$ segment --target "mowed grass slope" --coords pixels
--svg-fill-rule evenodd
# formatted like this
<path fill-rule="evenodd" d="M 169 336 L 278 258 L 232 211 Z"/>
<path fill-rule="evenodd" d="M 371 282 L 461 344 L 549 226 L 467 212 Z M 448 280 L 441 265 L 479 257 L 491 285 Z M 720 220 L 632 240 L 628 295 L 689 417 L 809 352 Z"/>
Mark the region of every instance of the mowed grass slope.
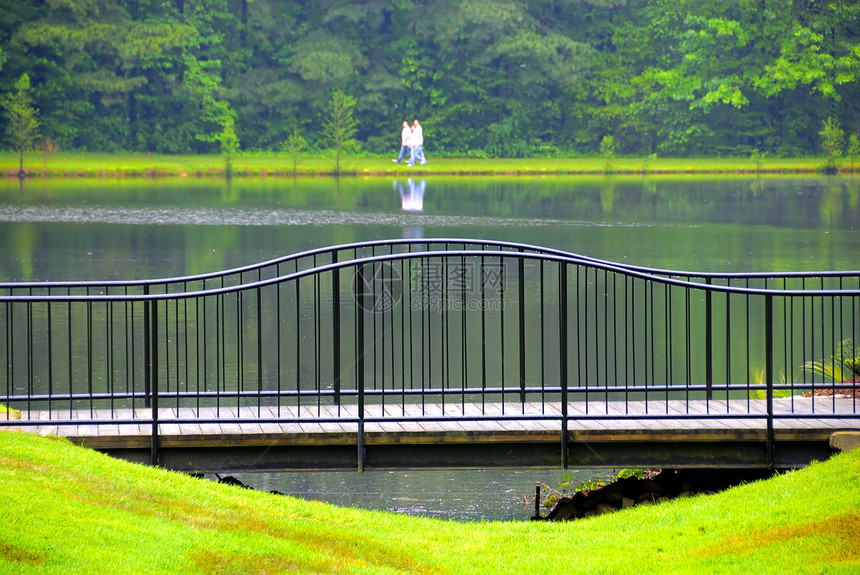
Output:
<path fill-rule="evenodd" d="M 498 523 L 468 524 L 346 509 L 217 484 L 158 469 L 122 462 L 60 440 L 12 432 L 0 432 L 0 573 L 321 573 L 534 574 L 567 573 L 860 573 L 860 455 L 845 454 L 796 472 L 719 493 L 568 523 Z"/>

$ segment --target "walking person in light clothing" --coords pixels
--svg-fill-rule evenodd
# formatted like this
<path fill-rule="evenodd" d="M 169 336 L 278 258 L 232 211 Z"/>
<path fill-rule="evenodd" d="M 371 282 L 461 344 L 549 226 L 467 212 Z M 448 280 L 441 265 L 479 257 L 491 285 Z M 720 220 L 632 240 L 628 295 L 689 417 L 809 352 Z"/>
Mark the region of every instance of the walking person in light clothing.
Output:
<path fill-rule="evenodd" d="M 401 146 L 399 154 L 397 158 L 392 160 L 393 162 L 398 163 L 405 157 L 407 153 L 410 153 L 409 142 L 412 132 L 412 130 L 409 125 L 408 121 L 403 121 L 402 125 L 401 138 Z"/>
<path fill-rule="evenodd" d="M 415 119 L 412 126 L 411 135 L 409 139 L 410 154 L 410 158 L 407 166 L 412 167 L 416 162 L 420 165 L 426 165 L 426 159 L 424 155 L 423 148 L 424 139 L 423 138 L 423 129 L 418 120 L 419 119 Z"/>

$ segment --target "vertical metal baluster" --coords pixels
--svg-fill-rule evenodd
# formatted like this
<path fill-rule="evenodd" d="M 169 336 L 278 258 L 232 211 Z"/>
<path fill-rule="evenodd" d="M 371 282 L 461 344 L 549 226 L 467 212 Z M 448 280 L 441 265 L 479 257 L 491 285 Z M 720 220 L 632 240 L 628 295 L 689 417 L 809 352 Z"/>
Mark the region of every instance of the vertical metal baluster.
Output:
<path fill-rule="evenodd" d="M 48 382 L 48 397 L 47 408 L 49 413 L 51 413 L 53 408 L 52 403 L 54 383 L 54 374 L 53 370 L 54 366 L 53 351 L 53 335 L 52 302 L 46 302 L 47 320 L 47 364 L 48 372 L 47 376 Z"/>
<path fill-rule="evenodd" d="M 713 310 L 712 303 L 712 292 L 710 288 L 712 284 L 712 278 L 708 277 L 705 282 L 707 286 L 705 294 L 705 322 L 704 326 L 705 332 L 705 368 L 706 398 L 706 413 L 709 413 L 710 401 L 713 397 L 713 321 L 712 314 Z"/>
<path fill-rule="evenodd" d="M 321 416 L 322 392 L 321 370 L 322 344 L 322 331 L 321 320 L 322 316 L 321 299 L 321 278 L 318 272 L 313 275 L 314 321 L 314 356 L 315 360 L 314 371 L 315 388 L 317 396 L 317 415 Z M 315 255 L 312 262 L 315 268 L 317 265 L 317 260 Z"/>
<path fill-rule="evenodd" d="M 603 269 L 603 295 L 602 299 L 603 305 L 603 340 L 604 394 L 604 407 L 605 413 L 609 414 L 609 386 L 610 382 L 609 363 L 609 307 L 608 303 L 609 297 L 609 292 L 608 271 Z M 595 289 L 596 297 L 598 297 L 598 290 Z"/>
<path fill-rule="evenodd" d="M 236 348 L 236 375 L 235 392 L 236 416 L 242 418 L 242 401 L 245 390 L 244 383 L 244 350 L 245 346 L 244 329 L 244 290 L 237 290 L 235 293 L 236 317 L 236 338 L 238 341 Z M 240 272 L 239 285 L 244 282 L 242 274 Z M 225 376 L 225 392 L 227 382 Z"/>
<path fill-rule="evenodd" d="M 732 381 L 731 370 L 731 360 L 732 356 L 731 343 L 731 333 L 732 329 L 731 314 L 731 293 L 726 292 L 726 351 L 726 384 L 727 388 L 726 393 L 726 411 L 729 411 L 730 386 Z"/>
<path fill-rule="evenodd" d="M 580 293 L 582 290 L 582 282 L 580 277 L 581 265 L 576 265 L 575 270 L 575 285 L 576 289 L 575 298 L 576 320 L 576 358 L 577 362 L 576 377 L 576 388 L 581 391 L 583 379 L 584 360 L 587 356 L 587 352 L 583 346 L 585 345 L 582 339 L 582 318 L 585 316 L 581 306 L 583 303 L 580 298 Z"/>
<path fill-rule="evenodd" d="M 590 359 L 588 335 L 589 333 L 589 303 L 590 299 L 589 292 L 589 267 L 585 267 L 584 272 L 583 292 L 582 296 L 583 304 L 582 330 L 585 335 L 583 365 L 584 394 L 585 400 L 585 413 L 590 414 L 589 394 L 590 388 Z"/>
<path fill-rule="evenodd" d="M 407 343 L 405 327 L 406 325 L 406 310 L 411 304 L 411 299 L 409 296 L 410 290 L 408 286 L 412 285 L 407 281 L 406 264 L 409 260 L 404 258 L 399 261 L 400 268 L 399 272 L 401 280 L 400 287 L 401 291 L 400 298 L 400 316 L 399 320 L 400 332 L 400 386 L 401 416 L 405 418 L 406 402 L 406 355 L 405 351 Z"/>
<path fill-rule="evenodd" d="M 257 393 L 257 417 L 261 418 L 262 408 L 263 386 L 263 346 L 262 342 L 263 338 L 262 309 L 262 291 L 260 287 L 256 288 L 257 303 Z M 258 270 L 258 282 L 261 278 Z"/>
<path fill-rule="evenodd" d="M 358 264 L 357 271 L 359 275 L 358 285 L 362 286 L 356 307 L 356 366 L 357 388 L 357 418 L 357 466 L 358 472 L 363 472 L 365 464 L 364 429 L 364 416 L 365 398 L 364 394 L 365 382 L 365 353 L 364 322 L 364 311 L 367 304 L 367 285 L 364 278 L 364 264 Z"/>
<path fill-rule="evenodd" d="M 275 284 L 276 296 L 276 362 L 277 384 L 277 396 L 276 403 L 277 417 L 281 418 L 282 384 L 282 338 L 281 334 L 282 314 L 282 290 L 286 284 L 279 282 Z M 278 277 L 281 277 L 280 266 L 278 263 L 277 272 Z"/>
<path fill-rule="evenodd" d="M 397 347 L 398 339 L 396 334 L 395 319 L 395 312 L 396 302 L 402 301 L 402 290 L 400 295 L 396 293 L 395 270 L 396 272 L 394 259 L 386 263 L 389 269 L 390 278 L 389 287 L 389 302 L 387 306 L 388 310 L 390 349 L 390 373 L 392 396 L 396 397 L 397 385 L 396 369 L 397 361 Z M 393 254 L 393 245 L 388 253 Z M 392 408 L 394 406 L 392 399 Z"/>
<path fill-rule="evenodd" d="M 300 287 L 301 278 L 296 278 L 295 283 L 295 293 L 296 319 L 294 332 L 295 336 L 295 351 L 296 357 L 295 366 L 296 372 L 295 379 L 296 393 L 297 415 L 301 415 L 301 406 L 302 402 L 301 387 L 301 320 Z M 295 266 L 298 268 L 298 261 Z"/>
<path fill-rule="evenodd" d="M 672 328 L 673 322 L 671 288 L 669 284 L 665 282 L 664 287 L 664 309 L 666 314 L 665 329 L 665 359 L 666 379 L 664 383 L 665 387 L 665 413 L 668 414 L 669 408 L 669 388 L 674 385 L 673 374 L 673 360 L 672 353 L 673 347 Z"/>
<path fill-rule="evenodd" d="M 767 428 L 766 449 L 767 457 L 766 461 L 768 469 L 772 469 L 774 465 L 774 421 L 773 398 L 774 375 L 773 370 L 773 296 L 769 294 L 765 296 L 765 328 L 766 368 L 767 400 Z"/>
<path fill-rule="evenodd" d="M 691 363 L 692 359 L 691 352 L 691 296 L 689 287 L 685 287 L 685 325 L 686 353 L 685 360 L 686 364 L 685 375 L 685 382 L 687 409 L 689 412 L 690 388 L 692 381 L 692 372 Z M 686 281 L 690 281 L 689 276 Z"/>
<path fill-rule="evenodd" d="M 429 388 L 432 392 L 433 386 L 433 379 L 432 330 L 432 313 L 431 306 L 428 304 L 426 312 L 427 317 L 426 321 L 427 327 L 426 343 L 427 347 L 427 375 Z M 445 399 L 444 392 L 441 395 L 442 412 L 444 413 Z"/>
<path fill-rule="evenodd" d="M 159 457 L 159 408 L 158 404 L 159 386 L 159 382 L 158 373 L 159 369 L 158 352 L 158 308 L 156 299 L 146 301 L 147 307 L 151 308 L 150 318 L 151 322 L 146 329 L 151 335 L 147 338 L 151 345 L 150 358 L 151 362 L 150 369 L 150 373 L 152 378 L 151 389 L 151 452 L 150 465 L 158 465 Z"/>
<path fill-rule="evenodd" d="M 14 388 L 14 356 L 13 333 L 13 307 L 11 301 L 7 301 L 4 306 L 6 314 L 5 330 L 6 339 L 5 344 L 6 350 L 6 393 L 7 397 L 11 396 Z M 12 413 L 10 410 L 6 410 L 6 420 L 11 419 Z M 12 289 L 10 288 L 10 295 L 12 295 Z"/>
<path fill-rule="evenodd" d="M 106 363 L 106 388 L 109 396 L 110 416 L 111 420 L 115 418 L 114 411 L 114 380 L 113 376 L 114 364 L 113 334 L 114 330 L 113 305 L 111 301 L 105 301 L 106 321 L 106 351 L 108 356 Z"/>
<path fill-rule="evenodd" d="M 220 417 L 221 397 L 222 356 L 225 354 L 222 349 L 223 335 L 223 326 L 226 322 L 224 317 L 223 300 L 223 294 L 217 294 L 215 297 L 215 323 L 214 327 L 215 333 L 215 387 L 216 409 L 216 417 Z M 223 276 L 221 279 L 221 287 L 223 287 Z"/>
<path fill-rule="evenodd" d="M 209 354 L 207 333 L 208 315 L 206 311 L 207 303 L 210 297 L 204 296 L 197 301 L 197 309 L 199 341 L 196 347 L 196 355 L 198 359 L 197 374 L 197 385 L 198 393 L 200 390 L 201 377 L 202 378 L 203 392 L 208 392 L 208 358 Z M 198 394 L 196 405 L 199 413 L 201 406 L 200 395 Z M 200 363 L 199 358 L 202 351 L 203 360 Z M 202 286 L 205 292 L 205 279 Z M 200 311 L 202 307 L 202 316 Z"/>
<path fill-rule="evenodd" d="M 559 361 L 561 392 L 561 409 L 562 413 L 561 430 L 561 461 L 563 469 L 567 469 L 568 465 L 568 349 L 568 304 L 567 268 L 565 263 L 559 262 L 559 269 Z"/>
<path fill-rule="evenodd" d="M 466 388 L 469 377 L 467 369 L 466 356 L 468 349 L 466 323 L 466 280 L 465 275 L 461 279 L 460 298 L 463 304 L 460 314 L 460 367 L 462 372 L 461 376 L 462 382 L 460 386 L 463 391 L 461 399 L 461 408 L 464 412 L 466 408 Z M 481 414 L 484 415 L 485 401 L 485 396 L 487 388 L 487 344 L 485 311 L 482 304 L 481 309 Z M 481 275 L 480 279 L 481 285 L 481 303 L 485 302 L 484 295 L 484 257 L 481 255 Z M 462 268 L 462 273 L 466 275 L 466 259 L 464 255 L 459 261 Z"/>
<path fill-rule="evenodd" d="M 87 394 L 89 405 L 90 419 L 94 414 L 93 391 L 93 357 L 94 353 L 93 346 L 93 315 L 92 317 L 93 305 L 89 299 L 86 303 L 86 331 L 87 353 Z M 91 295 L 89 286 L 86 290 L 86 296 Z"/>
<path fill-rule="evenodd" d="M 506 392 L 506 369 L 505 350 L 506 346 L 505 341 L 505 319 L 504 284 L 506 277 L 506 272 L 505 261 L 500 255 L 499 260 L 499 269 L 496 273 L 497 277 L 493 280 L 499 282 L 499 285 L 494 287 L 498 290 L 498 295 L 500 302 L 499 311 L 500 333 L 500 371 L 502 394 L 503 400 Z M 521 403 L 520 413 L 524 415 L 525 409 L 524 400 Z M 488 302 L 482 302 L 482 307 L 488 307 Z"/>
<path fill-rule="evenodd" d="M 540 279 L 539 284 L 540 316 L 540 378 L 542 391 L 546 389 L 546 366 L 545 351 L 546 347 L 545 342 L 545 330 L 546 326 L 545 321 L 546 316 L 545 285 L 544 260 L 541 258 L 539 268 Z"/>
<path fill-rule="evenodd" d="M 332 313 L 333 325 L 332 329 L 333 365 L 333 379 L 334 403 L 338 408 L 338 414 L 340 414 L 341 396 L 341 339 L 340 284 L 340 268 L 335 268 L 332 273 Z M 332 264 L 338 264 L 338 251 L 332 251 Z"/>
<path fill-rule="evenodd" d="M 629 390 L 631 383 L 635 386 L 635 344 L 632 350 L 629 345 L 633 336 L 631 330 L 635 329 L 635 323 L 631 326 L 631 314 L 634 306 L 631 306 L 629 286 L 633 279 L 625 275 L 623 279 L 624 283 L 624 327 L 623 331 L 624 335 L 624 377 L 625 399 L 625 413 L 629 412 L 627 406 L 629 402 Z M 633 376 L 631 379 L 630 369 L 632 363 L 633 369 Z"/>
<path fill-rule="evenodd" d="M 518 313 L 519 329 L 519 369 L 520 391 L 520 399 L 523 404 L 526 400 L 526 341 L 525 318 L 525 274 L 524 270 L 525 262 L 524 258 L 521 256 L 517 258 L 518 266 L 518 303 L 519 309 Z M 524 251 L 521 247 L 518 252 L 522 253 Z M 542 405 L 545 404 L 542 397 Z"/>
<path fill-rule="evenodd" d="M 191 363 L 189 347 L 190 334 L 189 329 L 189 313 L 188 298 L 183 298 L 183 323 L 184 345 L 184 351 L 185 367 L 184 371 L 185 387 L 185 392 L 188 393 L 190 392 Z M 188 287 L 187 282 L 183 282 L 183 292 L 188 292 Z M 194 298 L 194 302 L 198 301 L 198 298 Z"/>
<path fill-rule="evenodd" d="M 647 357 L 650 356 L 650 382 L 652 387 L 656 387 L 656 349 L 655 328 L 656 320 L 654 316 L 654 281 L 648 280 L 645 285 L 646 297 L 647 297 L 646 308 L 646 323 L 648 327 L 647 335 L 650 346 L 650 353 L 645 359 L 647 364 Z M 646 415 L 649 412 L 648 373 L 646 366 Z"/>
<path fill-rule="evenodd" d="M 425 395 L 426 389 L 426 344 L 425 339 L 426 317 L 426 310 L 430 305 L 430 301 L 429 284 L 427 276 L 429 268 L 429 261 L 422 259 L 418 260 L 421 267 L 419 280 L 422 287 L 422 307 L 419 311 L 420 321 L 420 362 L 421 384 L 421 414 L 426 416 L 426 399 Z"/>
<path fill-rule="evenodd" d="M 33 302 L 27 302 L 26 307 L 26 323 L 27 345 L 27 361 L 26 365 L 27 373 L 27 413 L 29 418 L 32 412 L 32 397 L 34 393 L 34 349 L 36 345 L 33 327 Z M 30 287 L 28 295 L 33 296 L 33 291 Z M 92 416 L 92 400 L 90 397 L 91 414 Z"/>
<path fill-rule="evenodd" d="M 751 331 L 750 304 L 750 298 L 749 294 L 744 294 L 746 311 L 745 317 L 746 347 L 746 378 L 747 412 L 750 412 L 751 399 L 751 395 L 750 391 L 751 383 L 750 377 L 751 373 L 751 346 L 750 342 L 751 338 L 750 331 Z M 745 283 L 747 288 L 750 288 L 749 278 L 746 278 Z"/>

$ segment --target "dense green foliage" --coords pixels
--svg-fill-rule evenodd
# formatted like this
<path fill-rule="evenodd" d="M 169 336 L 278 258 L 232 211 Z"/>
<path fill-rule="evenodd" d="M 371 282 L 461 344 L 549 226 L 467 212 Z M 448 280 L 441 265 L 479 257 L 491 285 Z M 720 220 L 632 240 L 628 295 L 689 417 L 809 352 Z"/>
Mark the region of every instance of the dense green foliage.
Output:
<path fill-rule="evenodd" d="M 613 153 L 622 156 L 804 155 L 823 152 L 820 132 L 825 119 L 833 117 L 851 138 L 860 125 L 860 5 L 854 0 L 577 0 L 432 0 L 400 1 L 292 0 L 0 0 L 0 94 L 9 94 L 23 73 L 29 74 L 44 133 L 66 149 L 184 153 L 216 153 L 228 118 L 234 120 L 237 140 L 245 150 L 281 150 L 290 133 L 301 133 L 313 149 L 333 146 L 325 131 L 332 94 L 339 91 L 355 101 L 356 140 L 370 153 L 396 152 L 401 121 L 418 116 L 425 128 L 429 153 L 501 157 L 599 155 L 601 142 L 613 142 Z"/>

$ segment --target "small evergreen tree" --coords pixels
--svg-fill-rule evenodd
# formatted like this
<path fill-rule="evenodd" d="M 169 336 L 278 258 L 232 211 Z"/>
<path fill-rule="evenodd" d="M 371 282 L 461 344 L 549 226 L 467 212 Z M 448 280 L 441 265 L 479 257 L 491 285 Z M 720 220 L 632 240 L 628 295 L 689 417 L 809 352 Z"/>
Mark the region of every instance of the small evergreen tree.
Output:
<path fill-rule="evenodd" d="M 838 120 L 833 117 L 829 117 L 824 123 L 822 129 L 819 133 L 822 139 L 822 148 L 826 156 L 825 172 L 834 174 L 837 170 L 837 161 L 842 156 L 844 141 L 844 133 L 840 127 Z"/>
<path fill-rule="evenodd" d="M 292 160 L 293 168 L 293 175 L 295 175 L 299 159 L 302 153 L 307 147 L 307 141 L 301 134 L 299 129 L 296 127 L 283 144 L 282 147 L 288 154 Z"/>
<path fill-rule="evenodd" d="M 756 168 L 756 172 L 759 173 L 762 171 L 763 164 L 766 157 L 767 153 L 756 148 L 751 151 L 750 158 L 755 162 Z"/>
<path fill-rule="evenodd" d="M 340 175 L 340 158 L 343 149 L 349 145 L 354 144 L 354 136 L 357 130 L 357 122 L 354 118 L 355 99 L 341 91 L 334 91 L 329 104 L 329 117 L 324 126 L 324 133 L 334 147 L 336 155 L 335 174 Z"/>
<path fill-rule="evenodd" d="M 234 120 L 230 115 L 223 118 L 223 128 L 221 133 L 218 138 L 220 142 L 221 151 L 225 156 L 225 174 L 227 178 L 232 177 L 232 168 L 231 157 L 239 150 L 239 140 L 235 132 L 234 125 Z"/>
<path fill-rule="evenodd" d="M 605 135 L 600 142 L 599 150 L 600 156 L 606 159 L 605 171 L 610 173 L 613 169 L 612 160 L 615 156 L 616 152 L 616 144 L 612 135 Z"/>
<path fill-rule="evenodd" d="M 8 122 L 6 133 L 14 148 L 19 154 L 19 177 L 24 177 L 24 152 L 32 147 L 38 137 L 39 129 L 38 110 L 33 107 L 30 91 L 30 78 L 25 72 L 15 83 L 15 92 L 6 96 L 0 103 L 5 110 Z"/>

